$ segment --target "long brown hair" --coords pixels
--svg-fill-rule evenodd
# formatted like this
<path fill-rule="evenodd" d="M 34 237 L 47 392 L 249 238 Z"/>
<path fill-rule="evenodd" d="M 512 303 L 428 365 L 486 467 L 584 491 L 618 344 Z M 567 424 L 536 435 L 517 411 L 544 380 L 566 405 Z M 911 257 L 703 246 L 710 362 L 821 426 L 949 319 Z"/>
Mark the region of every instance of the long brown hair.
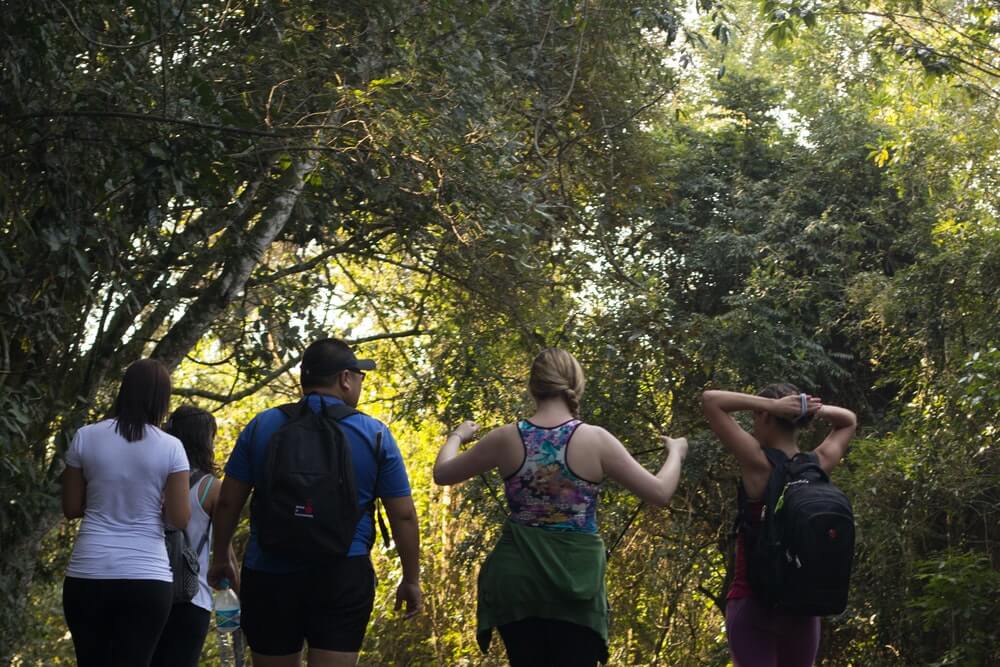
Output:
<path fill-rule="evenodd" d="M 146 425 L 160 426 L 168 410 L 171 391 L 171 379 L 168 371 L 162 363 L 153 359 L 140 359 L 129 366 L 124 375 L 110 416 L 116 420 L 115 430 L 130 443 L 140 440 L 145 436 Z"/>
<path fill-rule="evenodd" d="M 214 461 L 214 441 L 217 431 L 217 424 L 213 415 L 205 410 L 192 405 L 182 405 L 172 412 L 163 428 L 166 432 L 178 438 L 183 445 L 189 461 L 193 470 L 199 470 L 205 473 L 216 474 L 216 467 Z"/>

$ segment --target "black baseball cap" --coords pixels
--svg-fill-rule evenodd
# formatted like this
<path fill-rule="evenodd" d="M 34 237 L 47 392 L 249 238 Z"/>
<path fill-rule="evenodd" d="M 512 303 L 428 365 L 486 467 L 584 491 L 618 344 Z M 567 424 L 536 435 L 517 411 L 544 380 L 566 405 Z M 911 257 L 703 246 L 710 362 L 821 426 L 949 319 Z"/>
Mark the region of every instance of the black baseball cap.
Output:
<path fill-rule="evenodd" d="M 369 359 L 358 359 L 348 344 L 340 339 L 332 338 L 326 338 L 311 343 L 304 352 L 300 367 L 302 380 L 307 380 L 311 378 L 332 376 L 344 370 L 367 371 L 375 369 L 376 365 L 374 361 Z"/>

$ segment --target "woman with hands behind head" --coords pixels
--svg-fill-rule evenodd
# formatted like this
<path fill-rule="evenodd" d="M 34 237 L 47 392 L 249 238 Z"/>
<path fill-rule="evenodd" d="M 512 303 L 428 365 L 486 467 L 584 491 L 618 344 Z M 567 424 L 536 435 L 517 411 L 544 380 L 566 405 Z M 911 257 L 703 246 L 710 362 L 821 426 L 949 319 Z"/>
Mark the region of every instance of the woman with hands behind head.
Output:
<path fill-rule="evenodd" d="M 855 431 L 857 423 L 854 413 L 846 409 L 822 404 L 821 399 L 801 393 L 794 385 L 783 383 L 766 386 L 757 396 L 734 392 L 709 390 L 703 393 L 702 406 L 709 425 L 725 447 L 738 461 L 746 503 L 746 516 L 752 525 L 759 525 L 764 494 L 773 468 L 763 448 L 779 449 L 790 459 L 799 454 L 798 441 L 799 430 L 815 418 L 827 421 L 833 429 L 814 451 L 822 470 L 828 474 L 839 464 Z M 747 571 L 747 547 L 742 529 L 737 535 L 735 574 L 727 596 L 726 631 L 730 650 L 735 667 L 808 667 L 815 661 L 820 635 L 820 617 L 785 615 L 764 606 L 755 596 L 750 586 Z M 753 426 L 750 432 L 745 431 L 730 414 L 742 411 L 753 412 Z"/>
<path fill-rule="evenodd" d="M 605 477 L 610 477 L 644 501 L 657 506 L 667 505 L 677 487 L 688 444 L 685 438 L 663 438 L 667 458 L 657 475 L 651 474 L 635 461 L 617 438 L 599 426 L 587 424 L 577 418 L 585 384 L 584 373 L 573 355 L 552 347 L 541 352 L 532 364 L 528 388 L 537 406 L 534 415 L 489 431 L 471 448 L 459 454 L 459 446 L 474 439 L 479 427 L 474 421 L 466 421 L 447 437 L 434 465 L 434 481 L 441 485 L 454 485 L 496 467 L 503 478 L 510 513 L 499 540 L 479 574 L 477 640 L 485 653 L 494 627 L 499 630 L 511 665 L 594 665 L 607 660 L 607 605 L 604 581 L 605 547 L 597 533 L 596 514 L 598 493 Z"/>

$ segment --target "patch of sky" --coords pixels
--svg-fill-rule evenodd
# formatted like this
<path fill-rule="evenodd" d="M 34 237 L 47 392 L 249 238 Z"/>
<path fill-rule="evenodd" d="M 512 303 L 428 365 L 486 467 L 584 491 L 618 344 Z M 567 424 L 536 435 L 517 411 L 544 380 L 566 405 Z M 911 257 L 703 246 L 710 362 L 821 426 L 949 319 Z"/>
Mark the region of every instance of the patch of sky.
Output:
<path fill-rule="evenodd" d="M 818 146 L 811 140 L 807 120 L 794 109 L 787 106 L 777 106 L 768 111 L 767 115 L 774 119 L 779 129 L 785 134 L 794 138 L 797 144 L 809 150 L 813 150 Z"/>

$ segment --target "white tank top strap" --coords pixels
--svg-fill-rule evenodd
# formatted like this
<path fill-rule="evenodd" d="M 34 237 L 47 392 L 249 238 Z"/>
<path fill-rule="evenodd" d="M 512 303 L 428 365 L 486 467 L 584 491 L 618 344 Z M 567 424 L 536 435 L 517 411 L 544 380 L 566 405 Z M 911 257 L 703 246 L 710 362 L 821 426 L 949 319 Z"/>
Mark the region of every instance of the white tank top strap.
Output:
<path fill-rule="evenodd" d="M 204 503 L 207 496 L 216 480 L 216 478 L 209 474 L 205 474 L 194 487 L 194 489 L 199 490 L 197 494 L 197 499 L 200 506 L 204 507 Z"/>
<path fill-rule="evenodd" d="M 205 510 L 202 503 L 215 479 L 212 475 L 205 475 L 203 479 L 191 487 L 189 491 L 189 501 L 191 509 L 191 516 L 185 531 L 189 543 L 192 549 L 198 549 L 199 545 L 203 545 L 197 555 L 200 568 L 199 573 L 199 589 L 191 603 L 199 607 L 210 611 L 212 607 L 211 589 L 208 585 L 206 576 L 209 564 L 209 556 L 211 536 L 211 518 Z"/>

